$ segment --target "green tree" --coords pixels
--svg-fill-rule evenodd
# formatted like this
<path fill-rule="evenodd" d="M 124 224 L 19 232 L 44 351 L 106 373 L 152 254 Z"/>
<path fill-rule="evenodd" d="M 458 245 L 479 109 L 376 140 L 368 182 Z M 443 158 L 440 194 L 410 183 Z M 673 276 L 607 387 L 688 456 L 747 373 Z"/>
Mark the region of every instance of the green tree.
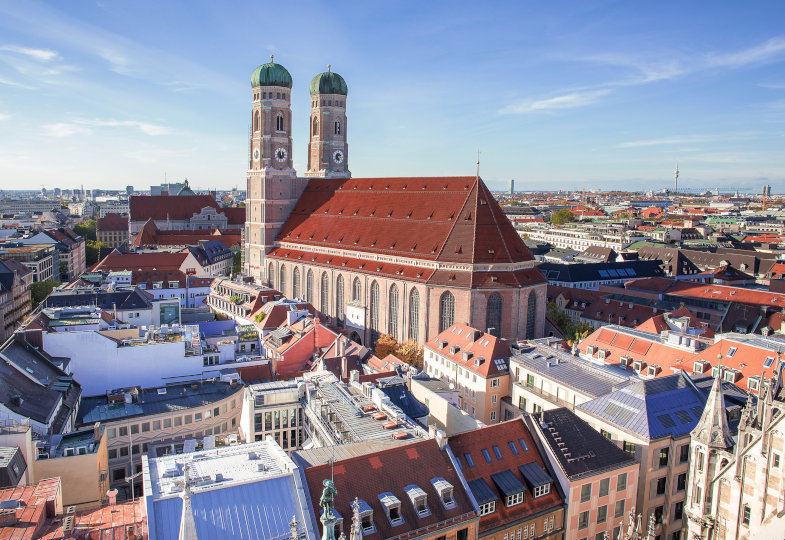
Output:
<path fill-rule="evenodd" d="M 574 322 L 565 311 L 561 310 L 554 302 L 548 302 L 546 309 L 546 316 L 561 330 L 565 340 L 570 341 L 579 341 L 589 335 L 594 329 L 590 324 L 583 321 L 578 322 Z"/>
<path fill-rule="evenodd" d="M 561 209 L 554 212 L 551 216 L 550 220 L 553 225 L 559 226 L 565 223 L 570 222 L 575 220 L 575 216 L 570 210 L 566 209 Z"/>
<path fill-rule="evenodd" d="M 88 267 L 98 262 L 101 248 L 108 248 L 109 246 L 102 242 L 98 242 L 94 240 L 87 240 L 85 245 L 86 259 L 86 264 Z"/>
<path fill-rule="evenodd" d="M 51 293 L 53 289 L 59 285 L 58 282 L 52 279 L 32 283 L 30 287 L 32 306 L 34 309 Z"/>
<path fill-rule="evenodd" d="M 88 240 L 97 241 L 96 230 L 96 221 L 92 219 L 75 224 L 73 229 L 76 233 L 85 238 L 86 242 Z"/>

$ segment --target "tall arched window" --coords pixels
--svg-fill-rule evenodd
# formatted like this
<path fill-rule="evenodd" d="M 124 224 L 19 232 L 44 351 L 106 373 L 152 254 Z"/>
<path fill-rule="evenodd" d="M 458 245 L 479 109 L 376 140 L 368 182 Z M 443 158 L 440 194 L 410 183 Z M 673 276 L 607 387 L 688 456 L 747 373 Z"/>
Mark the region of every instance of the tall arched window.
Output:
<path fill-rule="evenodd" d="M 420 297 L 417 289 L 412 289 L 409 296 L 409 325 L 408 338 L 415 341 L 418 341 L 419 333 L 419 309 Z"/>
<path fill-rule="evenodd" d="M 286 275 L 287 271 L 285 266 L 281 264 L 279 271 L 279 292 L 285 296 L 286 296 Z"/>
<path fill-rule="evenodd" d="M 276 117 L 276 130 L 280 131 L 284 131 L 284 118 L 282 114 L 278 114 Z"/>
<path fill-rule="evenodd" d="M 328 273 L 324 271 L 321 276 L 320 295 L 320 311 L 327 315 L 329 310 L 329 278 Z"/>
<path fill-rule="evenodd" d="M 299 268 L 295 267 L 293 271 L 293 279 L 292 298 L 300 298 L 300 275 Z"/>
<path fill-rule="evenodd" d="M 440 296 L 439 317 L 439 334 L 454 324 L 455 298 L 448 290 Z"/>
<path fill-rule="evenodd" d="M 536 305 L 536 296 L 534 292 L 531 292 L 529 295 L 527 308 L 526 329 L 526 339 L 533 339 L 535 336 Z"/>
<path fill-rule="evenodd" d="M 353 283 L 352 296 L 352 300 L 356 302 L 361 302 L 362 300 L 361 282 L 360 282 L 359 278 L 355 278 Z"/>
<path fill-rule="evenodd" d="M 314 116 L 313 120 L 312 135 L 314 136 L 318 135 L 319 131 L 319 124 L 318 117 Z"/>
<path fill-rule="evenodd" d="M 274 288 L 274 268 L 273 263 L 269 263 L 268 268 L 268 273 L 267 277 L 269 285 Z"/>
<path fill-rule="evenodd" d="M 254 115 L 254 132 L 258 132 L 260 129 L 260 115 L 259 111 L 256 111 Z"/>
<path fill-rule="evenodd" d="M 371 284 L 370 293 L 370 307 L 369 311 L 370 315 L 370 328 L 372 332 L 372 341 L 376 342 L 376 336 L 378 336 L 379 328 L 379 284 L 375 281 Z"/>
<path fill-rule="evenodd" d="M 394 283 L 390 288 L 389 292 L 388 311 L 388 333 L 397 339 L 398 337 L 398 326 L 399 304 L 399 299 L 398 288 Z"/>
<path fill-rule="evenodd" d="M 336 135 L 340 135 L 341 133 L 341 125 L 340 121 L 335 121 L 334 128 L 334 134 Z"/>
<path fill-rule="evenodd" d="M 501 334 L 502 304 L 502 297 L 498 294 L 494 293 L 487 299 L 486 314 L 486 328 L 489 333 L 499 338 Z"/>
<path fill-rule="evenodd" d="M 336 287 L 335 310 L 339 325 L 342 325 L 344 321 L 345 306 L 344 303 L 344 282 L 343 278 L 340 274 L 336 281 Z"/>
<path fill-rule="evenodd" d="M 314 303 L 315 298 L 313 293 L 314 283 L 314 278 L 313 271 L 309 269 L 306 276 L 306 284 L 305 299 L 307 302 Z"/>

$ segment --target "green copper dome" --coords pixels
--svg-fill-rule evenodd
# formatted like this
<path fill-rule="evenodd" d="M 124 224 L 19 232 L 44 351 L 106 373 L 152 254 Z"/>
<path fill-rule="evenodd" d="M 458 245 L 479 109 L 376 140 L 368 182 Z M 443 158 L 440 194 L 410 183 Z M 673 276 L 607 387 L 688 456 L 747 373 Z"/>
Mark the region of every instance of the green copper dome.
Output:
<path fill-rule="evenodd" d="M 310 95 L 321 94 L 332 94 L 347 95 L 348 91 L 345 80 L 338 74 L 330 71 L 328 65 L 328 72 L 321 73 L 313 78 L 310 84 Z"/>
<path fill-rule="evenodd" d="M 281 65 L 273 62 L 273 58 L 271 55 L 271 62 L 263 64 L 256 68 L 252 74 L 251 79 L 252 87 L 267 86 L 274 86 L 292 88 L 292 78 L 288 70 Z"/>

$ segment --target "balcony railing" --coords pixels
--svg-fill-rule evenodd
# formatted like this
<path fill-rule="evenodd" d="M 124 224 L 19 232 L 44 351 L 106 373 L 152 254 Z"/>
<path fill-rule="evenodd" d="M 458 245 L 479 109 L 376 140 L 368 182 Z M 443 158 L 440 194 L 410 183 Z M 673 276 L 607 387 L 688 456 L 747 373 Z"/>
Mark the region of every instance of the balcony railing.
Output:
<path fill-rule="evenodd" d="M 537 395 L 554 404 L 561 407 L 566 407 L 573 410 L 575 406 L 573 402 L 566 400 L 535 386 L 526 383 L 516 382 L 514 384 L 531 393 Z"/>

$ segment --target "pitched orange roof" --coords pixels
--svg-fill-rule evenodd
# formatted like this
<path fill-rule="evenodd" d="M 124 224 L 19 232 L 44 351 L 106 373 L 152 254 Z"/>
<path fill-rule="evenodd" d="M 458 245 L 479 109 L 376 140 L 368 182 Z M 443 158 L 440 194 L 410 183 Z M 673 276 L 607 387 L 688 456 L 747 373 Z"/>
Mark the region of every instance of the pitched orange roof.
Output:
<path fill-rule="evenodd" d="M 467 325 L 455 323 L 433 339 L 425 343 L 425 348 L 429 349 L 439 355 L 449 358 L 466 369 L 485 378 L 508 374 L 509 369 L 506 361 L 511 355 L 510 349 L 506 342 L 492 335 L 477 330 Z M 471 353 L 469 358 L 464 360 L 464 352 Z M 485 359 L 477 365 L 480 358 Z M 496 362 L 503 359 L 505 362 Z"/>

